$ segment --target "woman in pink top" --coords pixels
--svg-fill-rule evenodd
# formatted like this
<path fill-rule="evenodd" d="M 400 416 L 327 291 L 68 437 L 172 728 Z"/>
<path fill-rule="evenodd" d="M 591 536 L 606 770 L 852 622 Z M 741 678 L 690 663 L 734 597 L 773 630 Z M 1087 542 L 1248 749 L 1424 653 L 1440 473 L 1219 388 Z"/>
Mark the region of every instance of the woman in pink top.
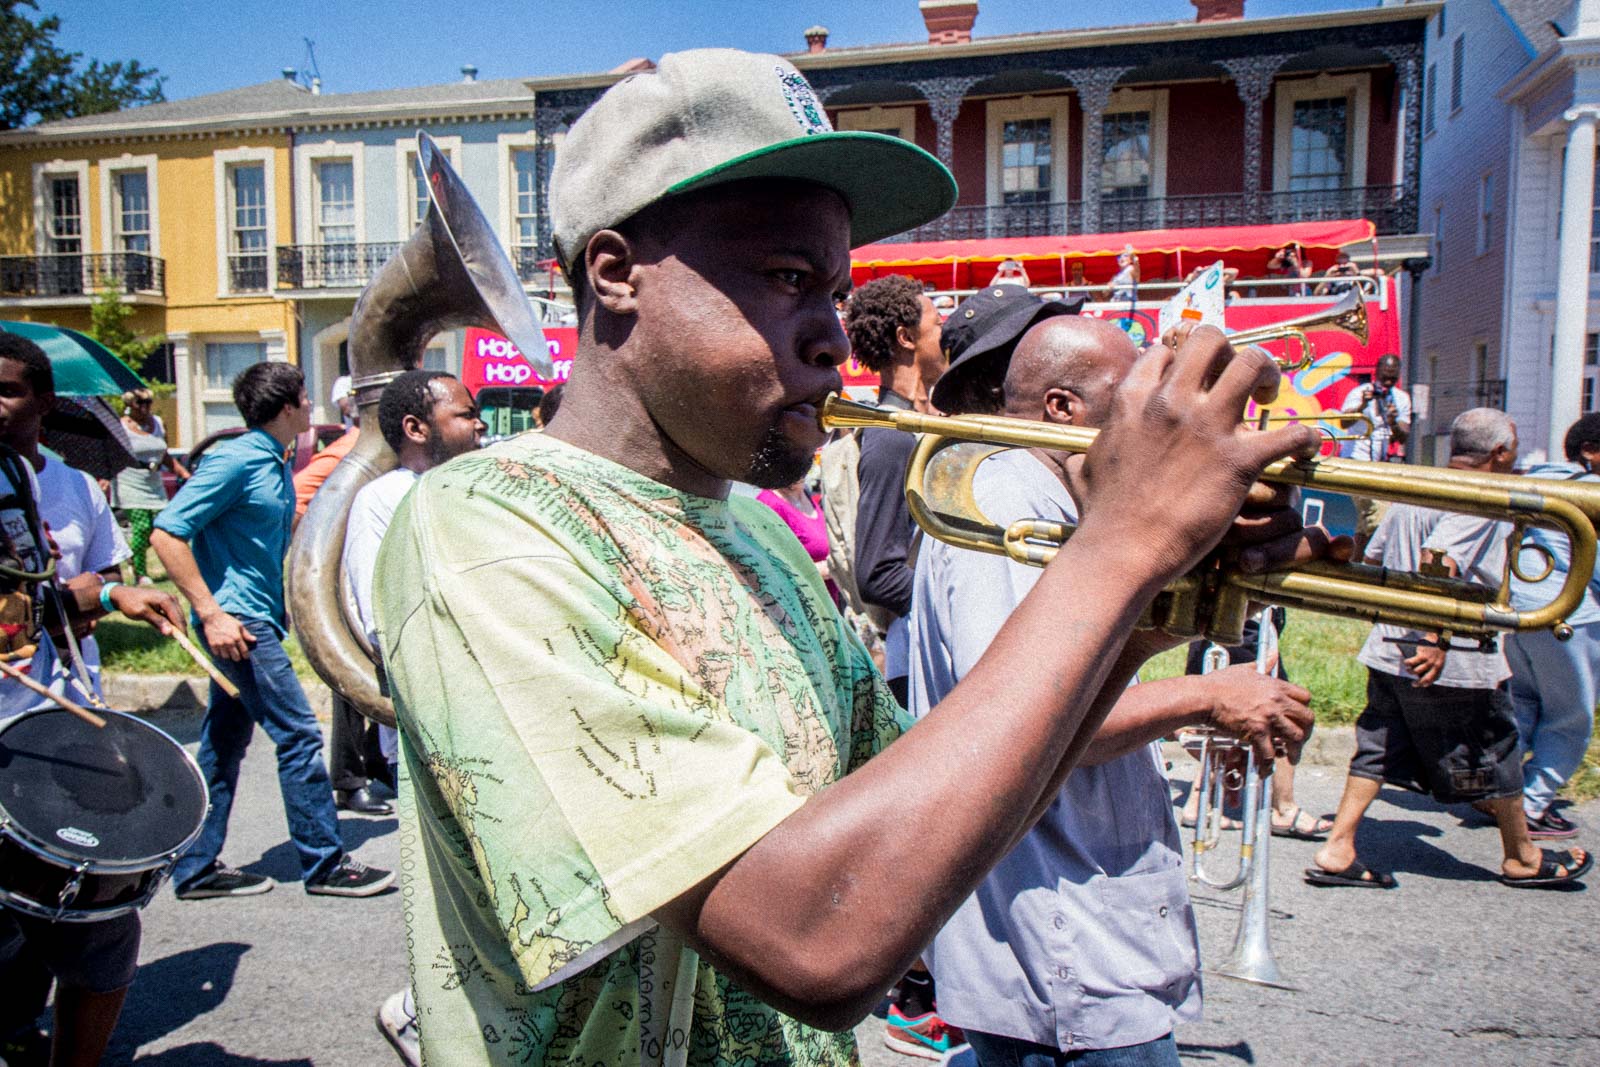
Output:
<path fill-rule="evenodd" d="M 839 592 L 830 578 L 827 560 L 829 547 L 826 522 L 818 500 L 807 495 L 803 478 L 787 486 L 762 491 L 756 498 L 773 509 L 793 531 L 819 570 L 836 605 L 840 602 Z"/>

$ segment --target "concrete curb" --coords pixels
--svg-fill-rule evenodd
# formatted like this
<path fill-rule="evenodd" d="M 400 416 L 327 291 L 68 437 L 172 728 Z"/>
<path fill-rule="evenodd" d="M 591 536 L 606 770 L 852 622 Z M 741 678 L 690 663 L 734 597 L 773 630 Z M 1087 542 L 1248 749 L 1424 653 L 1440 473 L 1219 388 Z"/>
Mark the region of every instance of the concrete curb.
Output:
<path fill-rule="evenodd" d="M 210 682 L 205 678 L 168 674 L 106 673 L 103 678 L 106 700 L 111 707 L 157 719 L 165 717 L 181 718 L 200 714 L 206 706 Z M 327 720 L 331 712 L 331 691 L 320 680 L 301 680 L 311 707 L 319 719 Z"/>

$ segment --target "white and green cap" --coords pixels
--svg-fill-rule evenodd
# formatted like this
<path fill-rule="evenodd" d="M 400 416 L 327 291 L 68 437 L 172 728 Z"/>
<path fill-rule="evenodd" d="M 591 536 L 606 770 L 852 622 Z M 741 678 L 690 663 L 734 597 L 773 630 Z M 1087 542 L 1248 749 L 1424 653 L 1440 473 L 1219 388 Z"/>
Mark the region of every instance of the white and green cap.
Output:
<path fill-rule="evenodd" d="M 559 149 L 551 181 L 550 201 L 557 257 L 568 268 L 597 231 L 617 225 L 664 197 L 749 178 L 778 178 L 810 181 L 836 190 L 851 207 L 851 247 L 874 242 L 940 217 L 954 204 L 958 187 L 947 169 L 933 156 L 900 138 L 875 133 L 834 131 L 816 94 L 796 68 L 782 57 L 725 49 L 702 49 L 664 55 L 655 70 L 631 75 L 610 88 L 574 123 Z"/>

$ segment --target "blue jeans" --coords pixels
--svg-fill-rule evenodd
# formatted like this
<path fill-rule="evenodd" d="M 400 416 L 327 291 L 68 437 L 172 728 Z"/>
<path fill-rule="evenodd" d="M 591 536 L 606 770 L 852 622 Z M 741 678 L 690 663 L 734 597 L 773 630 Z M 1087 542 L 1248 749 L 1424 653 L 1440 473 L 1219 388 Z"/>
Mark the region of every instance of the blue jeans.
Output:
<path fill-rule="evenodd" d="M 1055 1048 L 1008 1036 L 988 1034 L 969 1030 L 963 1031 L 976 1056 L 979 1067 L 1058 1067 L 1069 1064 L 1079 1067 L 1181 1067 L 1175 1040 L 1172 1034 L 1145 1043 L 1115 1048 L 1060 1051 Z"/>
<path fill-rule="evenodd" d="M 221 671 L 240 689 L 240 698 L 230 698 L 213 682 L 197 758 L 210 792 L 210 808 L 197 841 L 175 866 L 172 883 L 180 888 L 208 872 L 223 848 L 241 763 L 258 723 L 276 746 L 280 787 L 290 833 L 305 881 L 315 881 L 332 873 L 344 854 L 330 780 L 322 756 L 322 734 L 275 629 L 268 622 L 241 618 L 241 623 L 257 640 L 244 662 L 213 657 Z"/>
<path fill-rule="evenodd" d="M 1582 763 L 1593 731 L 1600 661 L 1600 622 L 1576 626 L 1571 640 L 1561 643 L 1547 631 L 1510 634 L 1505 640 L 1506 655 L 1513 674 L 1508 687 L 1513 703 L 1521 745 L 1531 755 L 1523 766 L 1525 812 L 1535 819 L 1543 814 L 1562 785 Z"/>

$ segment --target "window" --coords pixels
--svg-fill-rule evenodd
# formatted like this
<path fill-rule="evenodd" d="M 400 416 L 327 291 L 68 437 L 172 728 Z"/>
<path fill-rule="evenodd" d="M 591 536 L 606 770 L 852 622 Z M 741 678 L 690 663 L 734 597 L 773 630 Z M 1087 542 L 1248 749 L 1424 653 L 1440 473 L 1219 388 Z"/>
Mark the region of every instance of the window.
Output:
<path fill-rule="evenodd" d="M 1051 199 L 1052 155 L 1052 121 L 1048 118 L 1031 118 L 1007 121 L 1002 126 L 1001 184 L 1002 202 L 1008 204 L 1050 203 Z"/>
<path fill-rule="evenodd" d="M 1479 256 L 1488 253 L 1492 241 L 1494 189 L 1493 173 L 1483 175 L 1480 179 L 1478 195 L 1477 234 L 1476 251 Z"/>
<path fill-rule="evenodd" d="M 539 161 L 537 148 L 519 148 L 512 151 L 512 166 L 515 184 L 512 211 L 512 243 L 514 247 L 525 248 L 535 247 L 538 242 L 538 221 L 537 217 Z"/>
<path fill-rule="evenodd" d="M 406 219 L 407 225 L 404 232 L 408 234 L 419 228 L 429 211 L 429 197 L 426 178 L 419 166 L 416 153 L 407 153 L 405 167 L 409 182 L 404 186 L 408 208 Z"/>
<path fill-rule="evenodd" d="M 915 143 L 915 109 L 911 107 L 885 107 L 875 106 L 870 108 L 842 111 L 838 113 L 835 125 L 839 131 L 872 132 L 897 137 Z"/>
<path fill-rule="evenodd" d="M 1125 111 L 1103 115 L 1101 179 L 1101 196 L 1106 199 L 1136 199 L 1151 196 L 1152 161 L 1151 127 L 1152 119 L 1150 111 Z"/>
<path fill-rule="evenodd" d="M 1442 8 L 1437 12 L 1436 33 L 1436 38 L 1442 40 L 1445 34 L 1446 20 L 1446 9 Z"/>
<path fill-rule="evenodd" d="M 1293 104 L 1288 187 L 1293 191 L 1337 189 L 1349 185 L 1348 155 L 1349 143 L 1348 119 L 1349 101 L 1343 97 L 1297 100 Z"/>
<path fill-rule="evenodd" d="M 1464 34 L 1456 36 L 1452 48 L 1451 91 L 1451 109 L 1452 113 L 1461 109 L 1463 105 L 1464 91 Z"/>
<path fill-rule="evenodd" d="M 356 242 L 355 211 L 355 188 L 353 163 L 348 160 L 324 160 L 316 163 L 316 244 L 346 244 Z"/>
<path fill-rule="evenodd" d="M 112 187 L 114 202 L 112 214 L 115 251 L 146 253 L 151 252 L 151 210 L 148 173 L 144 170 L 116 172 L 113 177 Z"/>
<path fill-rule="evenodd" d="M 229 291 L 264 291 L 268 286 L 267 186 L 264 166 L 257 164 L 238 164 L 228 168 L 229 202 Z"/>
<path fill-rule="evenodd" d="M 1435 115 L 1438 73 L 1436 64 L 1429 64 L 1425 77 L 1423 122 L 1425 134 L 1434 132 L 1435 127 Z"/>
<path fill-rule="evenodd" d="M 1591 218 L 1591 244 L 1590 267 L 1591 273 L 1600 272 L 1600 198 L 1597 198 L 1592 209 Z M 1559 243 L 1560 220 L 1559 207 L 1562 197 L 1558 194 L 1556 198 L 1558 207 L 1557 239 Z M 1597 152 L 1596 169 L 1596 178 L 1600 180 L 1600 152 Z M 1565 154 L 1563 151 L 1562 166 L 1562 172 L 1564 174 Z"/>
<path fill-rule="evenodd" d="M 1433 269 L 1436 275 L 1442 271 L 1444 262 L 1443 251 L 1443 213 L 1442 204 L 1437 204 L 1434 209 L 1433 216 L 1433 229 L 1434 233 L 1433 250 Z"/>
<path fill-rule="evenodd" d="M 1068 169 L 1071 96 L 1059 95 L 987 101 L 986 106 L 986 202 L 994 208 L 1012 208 L 991 213 L 987 224 L 996 235 L 1016 225 L 1055 227 L 1058 220 L 1052 217 L 1069 195 Z M 1083 168 L 1101 166 L 1101 159 L 1083 160 Z M 1054 228 L 1036 232 L 1063 232 Z"/>
<path fill-rule="evenodd" d="M 206 389 L 211 390 L 231 391 L 234 379 L 245 369 L 267 358 L 265 342 L 207 342 L 205 346 L 206 372 Z"/>
<path fill-rule="evenodd" d="M 1582 392 L 1582 411 L 1586 413 L 1595 411 L 1597 401 L 1600 397 L 1600 390 L 1597 390 L 1597 382 L 1600 382 L 1600 333 L 1586 333 L 1584 352 Z"/>
<path fill-rule="evenodd" d="M 73 176 L 54 176 L 49 179 L 48 194 L 48 234 L 49 244 L 47 251 L 56 254 L 76 254 L 82 251 L 83 226 L 79 178 Z"/>

